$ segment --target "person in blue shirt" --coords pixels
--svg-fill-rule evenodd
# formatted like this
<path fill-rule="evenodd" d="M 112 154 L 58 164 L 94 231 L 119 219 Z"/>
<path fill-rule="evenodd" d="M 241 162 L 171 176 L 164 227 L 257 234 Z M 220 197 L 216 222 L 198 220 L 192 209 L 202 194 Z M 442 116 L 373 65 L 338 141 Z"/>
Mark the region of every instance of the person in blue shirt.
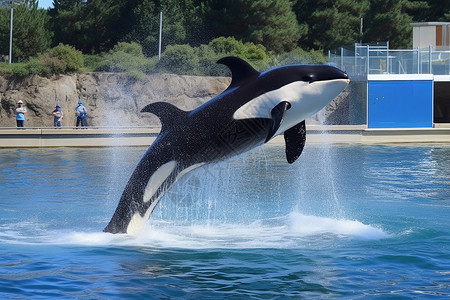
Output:
<path fill-rule="evenodd" d="M 52 114 L 54 117 L 54 126 L 57 127 L 61 127 L 61 122 L 63 118 L 63 113 L 59 104 L 57 104 L 55 109 L 52 113 Z"/>
<path fill-rule="evenodd" d="M 26 109 L 23 104 L 23 101 L 21 100 L 18 101 L 18 106 L 16 109 L 16 119 L 17 127 L 24 127 L 25 117 Z"/>
<path fill-rule="evenodd" d="M 76 121 L 76 127 L 83 126 L 88 126 L 87 123 L 87 111 L 85 107 L 83 105 L 81 99 L 79 99 L 78 104 L 78 105 L 76 108 L 75 112 L 77 120 Z"/>

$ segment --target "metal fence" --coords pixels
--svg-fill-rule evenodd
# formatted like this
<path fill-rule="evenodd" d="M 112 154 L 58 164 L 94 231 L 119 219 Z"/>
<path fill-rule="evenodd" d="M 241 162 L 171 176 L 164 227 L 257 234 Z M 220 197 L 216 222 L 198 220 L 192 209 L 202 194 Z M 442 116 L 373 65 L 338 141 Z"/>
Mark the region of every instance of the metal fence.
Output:
<path fill-rule="evenodd" d="M 423 49 L 418 49 L 399 50 L 389 49 L 389 44 L 387 42 L 375 44 L 354 44 L 353 47 L 343 47 L 335 51 L 329 51 L 329 62 L 335 65 L 345 71 L 350 75 L 359 76 L 370 74 L 421 74 L 450 75 L 450 48 L 437 47 L 430 47 Z"/>

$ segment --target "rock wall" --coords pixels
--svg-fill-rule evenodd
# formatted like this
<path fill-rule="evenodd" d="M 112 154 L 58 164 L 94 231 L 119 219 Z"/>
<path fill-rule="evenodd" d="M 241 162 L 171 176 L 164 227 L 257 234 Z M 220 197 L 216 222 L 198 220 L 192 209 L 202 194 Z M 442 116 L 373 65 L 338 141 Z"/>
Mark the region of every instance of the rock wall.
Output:
<path fill-rule="evenodd" d="M 72 75 L 61 75 L 48 78 L 37 76 L 32 76 L 22 79 L 18 79 L 11 76 L 0 76 L 0 127 L 15 127 L 15 110 L 18 100 L 22 100 L 27 108 L 25 127 L 42 127 L 53 126 L 53 118 L 51 114 L 57 104 L 60 104 L 64 115 L 63 126 L 76 126 L 75 109 L 80 96 L 88 111 L 88 121 L 91 126 L 139 126 L 160 125 L 159 120 L 151 114 L 139 112 L 143 107 L 150 103 L 160 101 L 167 101 L 185 110 L 190 110 L 209 100 L 226 89 L 230 82 L 230 78 L 220 77 L 181 76 L 169 74 L 148 75 L 143 81 L 131 81 L 121 74 L 113 73 L 85 73 Z"/>

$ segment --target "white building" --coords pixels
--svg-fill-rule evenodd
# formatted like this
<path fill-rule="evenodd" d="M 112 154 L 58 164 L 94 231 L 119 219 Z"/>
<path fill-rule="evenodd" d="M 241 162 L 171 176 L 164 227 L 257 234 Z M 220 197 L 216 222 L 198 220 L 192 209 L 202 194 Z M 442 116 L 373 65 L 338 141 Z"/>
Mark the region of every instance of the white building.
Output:
<path fill-rule="evenodd" d="M 450 47 L 450 22 L 423 22 L 419 23 L 410 23 L 413 28 L 413 48 L 425 48 L 431 46 L 436 48 L 439 47 Z"/>

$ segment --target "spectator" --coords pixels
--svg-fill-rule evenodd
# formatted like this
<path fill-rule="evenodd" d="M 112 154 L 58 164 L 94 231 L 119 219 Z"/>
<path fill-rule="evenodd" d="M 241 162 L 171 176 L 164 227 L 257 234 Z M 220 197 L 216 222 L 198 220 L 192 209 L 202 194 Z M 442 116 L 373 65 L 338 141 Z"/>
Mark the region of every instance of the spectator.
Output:
<path fill-rule="evenodd" d="M 16 119 L 17 127 L 24 127 L 25 119 L 26 109 L 23 104 L 23 101 L 21 100 L 18 101 L 18 106 L 16 109 Z"/>
<path fill-rule="evenodd" d="M 54 117 L 54 126 L 57 127 L 61 127 L 62 123 L 61 122 L 63 118 L 63 113 L 59 104 L 57 104 L 55 109 L 52 113 L 52 114 Z"/>
<path fill-rule="evenodd" d="M 81 127 L 87 126 L 87 111 L 85 107 L 83 105 L 81 99 L 79 99 L 78 104 L 78 105 L 75 112 L 77 118 L 76 123 L 76 127 L 83 126 Z"/>

